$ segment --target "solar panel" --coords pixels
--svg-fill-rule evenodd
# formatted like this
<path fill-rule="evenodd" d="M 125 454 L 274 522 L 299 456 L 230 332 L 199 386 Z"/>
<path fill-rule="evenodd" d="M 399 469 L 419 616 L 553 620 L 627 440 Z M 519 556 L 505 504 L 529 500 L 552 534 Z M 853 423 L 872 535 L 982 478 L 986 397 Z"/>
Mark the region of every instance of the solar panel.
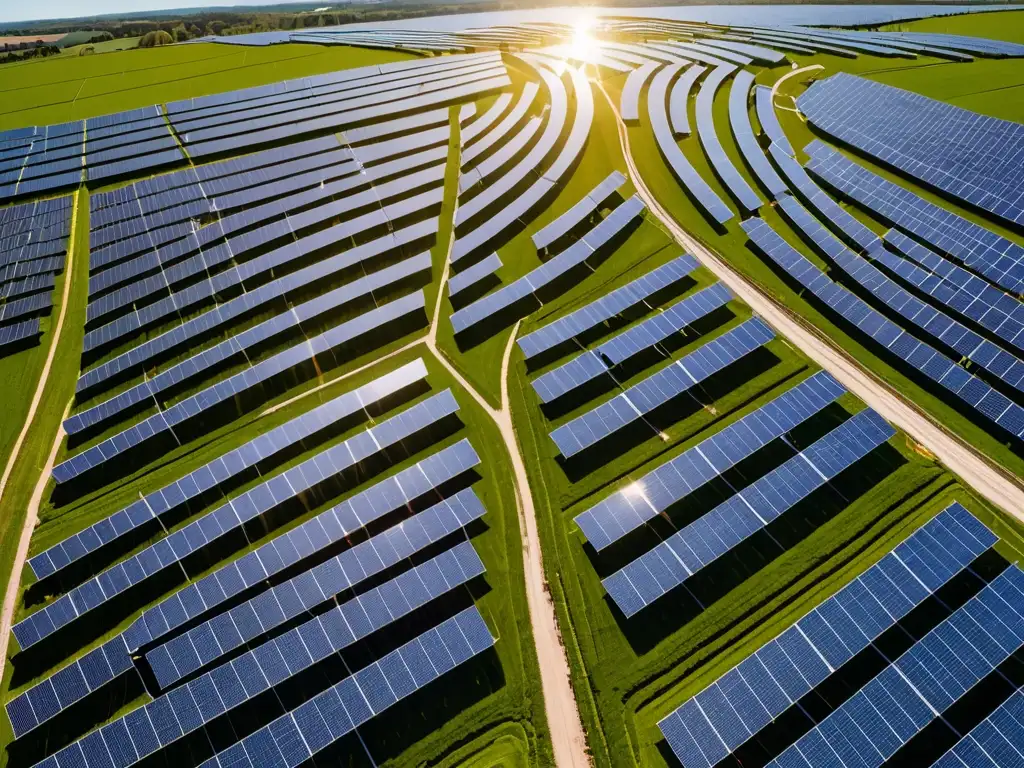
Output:
<path fill-rule="evenodd" d="M 738 42 L 721 39 L 702 40 L 701 46 L 708 49 L 723 49 L 730 52 L 739 54 L 758 63 L 768 65 L 782 63 L 786 57 L 777 51 L 763 46 L 751 44 L 747 42 Z"/>
<path fill-rule="evenodd" d="M 977 364 L 1009 387 L 1024 391 L 1024 363 L 1011 354 L 967 328 L 963 324 L 936 308 L 919 300 L 903 289 L 867 260 L 844 246 L 832 235 L 792 197 L 786 196 L 779 200 L 780 209 L 805 237 L 862 287 L 895 312 L 959 355 Z M 875 258 L 880 258 L 884 249 L 880 246 L 873 251 Z"/>
<path fill-rule="evenodd" d="M 943 387 L 979 413 L 1017 437 L 1024 435 L 1024 409 L 973 375 L 927 344 L 919 341 L 854 295 L 831 280 L 820 270 L 779 236 L 769 225 L 759 218 L 751 218 L 740 225 L 758 249 L 834 311 L 916 370 Z"/>
<path fill-rule="evenodd" d="M 688 111 L 689 97 L 693 87 L 696 82 L 707 69 L 704 67 L 695 65 L 684 69 L 672 86 L 669 96 L 669 114 L 672 130 L 675 135 L 685 135 L 690 133 L 690 125 Z"/>
<path fill-rule="evenodd" d="M 322 615 L 314 618 L 158 698 L 141 708 L 153 732 L 127 728 L 133 714 L 114 721 L 57 753 L 58 764 L 75 760 L 84 765 L 107 765 L 111 756 L 127 750 L 129 756 L 118 764 L 131 765 L 152 754 L 337 652 L 483 573 L 485 568 L 470 543 L 464 542 L 381 586 L 373 589 Z M 85 741 L 98 738 L 108 751 L 100 760 L 91 759 Z M 159 723 L 177 726 L 163 728 L 158 735 L 154 726 Z M 348 677 L 353 683 L 360 677 Z"/>
<path fill-rule="evenodd" d="M 14 631 L 23 651 L 70 622 L 87 614 L 93 608 L 201 549 L 211 542 L 276 508 L 285 501 L 317 486 L 326 479 L 337 476 L 365 459 L 381 454 L 384 450 L 454 414 L 459 407 L 448 389 L 401 413 L 324 451 L 258 485 L 144 550 L 59 598 L 15 626 Z"/>
<path fill-rule="evenodd" d="M 816 127 L 926 184 L 1013 224 L 1024 224 L 1024 207 L 1016 183 L 1024 173 L 1024 160 L 1015 152 L 1006 153 L 1006 147 L 1017 147 L 1024 139 L 1024 127 L 1016 123 L 983 115 L 914 93 L 844 73 L 840 73 L 814 83 L 797 101 L 798 107 Z"/>
<path fill-rule="evenodd" d="M 39 318 L 32 318 L 32 319 L 9 325 L 0 327 L 0 350 L 40 334 L 40 322 Z"/>
<path fill-rule="evenodd" d="M 617 289 L 589 303 L 581 308 L 530 333 L 519 338 L 517 342 L 527 360 L 543 354 L 566 342 L 583 335 L 624 312 L 637 306 L 681 280 L 697 268 L 698 263 L 691 255 L 684 254 Z"/>
<path fill-rule="evenodd" d="M 268 755 L 275 760 L 280 755 L 280 766 L 298 766 L 314 754 L 379 713 L 456 667 L 493 646 L 494 640 L 477 608 L 470 607 L 348 678 L 205 763 L 203 768 L 243 768 L 263 765 Z"/>
<path fill-rule="evenodd" d="M 213 489 L 233 482 L 246 471 L 265 462 L 279 453 L 293 449 L 296 445 L 374 402 L 378 402 L 424 380 L 427 374 L 423 361 L 418 359 L 371 381 L 368 385 L 342 394 L 308 411 L 216 458 L 182 478 L 150 493 L 125 508 L 30 558 L 28 562 L 38 580 L 45 579 L 100 548 L 115 541 L 129 532 Z"/>
<path fill-rule="evenodd" d="M 279 375 L 358 338 L 362 338 L 399 319 L 416 315 L 424 311 L 424 294 L 420 291 L 381 306 L 278 353 L 191 396 L 178 402 L 98 444 L 79 453 L 55 467 L 52 474 L 57 483 L 65 483 L 118 457 L 124 459 L 125 452 L 145 443 L 155 436 L 163 435 L 218 404 L 261 385 Z"/>
<path fill-rule="evenodd" d="M 479 283 L 483 279 L 493 275 L 503 265 L 496 252 L 459 273 L 449 277 L 447 284 L 449 297 L 457 296 L 468 288 Z"/>
<path fill-rule="evenodd" d="M 1024 741 L 1024 691 L 1018 689 L 990 715 L 966 734 L 945 754 L 932 765 L 936 768 L 1010 768 L 1024 764 L 1024 754 L 1020 753 Z"/>
<path fill-rule="evenodd" d="M 722 83 L 736 71 L 736 67 L 731 65 L 716 67 L 704 80 L 696 98 L 697 134 L 706 155 L 714 170 L 733 196 L 747 212 L 754 212 L 764 203 L 738 171 L 720 143 L 714 123 L 713 111 L 714 97 Z"/>
<path fill-rule="evenodd" d="M 783 713 L 839 668 L 956 576 L 996 542 L 998 538 L 956 502 L 912 534 L 872 567 L 691 699 L 658 724 L 675 756 L 686 766 L 709 768 L 728 756 Z"/>
<path fill-rule="evenodd" d="M 498 150 L 488 156 L 476 166 L 462 172 L 459 179 L 459 196 L 468 194 L 472 190 L 478 190 L 490 183 L 488 179 L 507 167 L 528 145 L 543 123 L 541 117 L 533 117 L 526 122 L 517 133 L 500 146 Z M 485 140 L 478 143 L 475 147 L 483 144 Z"/>
<path fill-rule="evenodd" d="M 672 506 L 687 495 L 821 411 L 844 393 L 844 389 L 826 372 L 819 372 L 741 419 L 659 467 L 575 517 L 575 521 L 595 550 L 600 551 Z"/>
<path fill-rule="evenodd" d="M 531 384 L 542 403 L 550 403 L 599 377 L 607 374 L 616 366 L 645 351 L 650 350 L 676 334 L 684 334 L 688 326 L 727 304 L 733 297 L 723 284 L 717 283 L 686 298 L 619 334 L 592 350 L 586 351 L 560 366 L 533 380 Z"/>
<path fill-rule="evenodd" d="M 463 149 L 461 156 L 461 167 L 464 169 L 473 165 L 476 159 L 485 156 L 496 146 L 508 142 L 507 137 L 512 130 L 521 124 L 525 118 L 539 91 L 539 86 L 533 82 L 527 82 L 512 110 L 492 129 L 480 137 L 478 141 L 472 145 Z"/>
<path fill-rule="evenodd" d="M 513 96 L 510 92 L 500 93 L 487 112 L 475 119 L 460 132 L 460 138 L 462 146 L 468 146 L 491 127 L 505 112 L 512 101 Z"/>
<path fill-rule="evenodd" d="M 735 76 L 729 95 L 729 116 L 731 129 L 742 156 L 764 189 L 774 196 L 786 193 L 789 189 L 772 167 L 759 143 L 754 135 L 749 113 L 748 104 L 750 90 L 754 83 L 754 75 L 746 70 L 740 70 Z"/>
<path fill-rule="evenodd" d="M 618 170 L 612 173 L 571 208 L 531 237 L 537 250 L 542 250 L 570 232 L 598 210 L 603 202 L 625 183 L 626 179 Z"/>
<path fill-rule="evenodd" d="M 649 62 L 636 69 L 632 70 L 626 79 L 620 98 L 620 113 L 621 119 L 627 122 L 634 122 L 639 121 L 639 105 L 641 93 L 648 81 L 660 66 L 660 62 Z"/>
<path fill-rule="evenodd" d="M 876 175 L 816 140 L 804 149 L 811 157 L 806 169 L 837 191 L 938 250 L 951 256 L 1012 293 L 1020 293 L 1024 284 L 1024 248 L 972 222 L 927 201 L 908 190 Z"/>
<path fill-rule="evenodd" d="M 759 318 L 752 318 L 665 367 L 606 402 L 552 431 L 550 435 L 563 457 L 568 459 L 594 446 L 629 425 L 641 419 L 765 344 L 775 337 L 774 331 Z"/>
<path fill-rule="evenodd" d="M 624 616 L 631 617 L 767 526 L 786 512 L 895 435 L 895 430 L 874 411 L 866 410 L 854 416 L 802 451 L 679 531 L 657 546 L 601 582 Z"/>
<path fill-rule="evenodd" d="M 815 756 L 821 749 L 827 757 L 833 755 L 844 764 L 854 756 L 865 755 L 859 764 L 872 768 L 880 766 L 926 726 L 938 718 L 986 676 L 1024 646 L 1024 571 L 1011 565 L 960 608 L 876 676 L 852 698 L 847 700 L 768 765 L 774 768 L 791 765 L 813 766 L 823 764 Z"/>
<path fill-rule="evenodd" d="M 666 109 L 666 101 L 668 86 L 673 73 L 672 66 L 661 70 L 655 75 L 648 93 L 648 107 L 649 117 L 656 141 L 663 158 L 678 181 L 694 198 L 705 212 L 721 225 L 735 215 L 697 172 L 690 163 L 677 144 L 671 127 Z"/>
<path fill-rule="evenodd" d="M 62 691 L 61 709 L 112 682 L 133 668 L 130 657 L 142 647 L 160 641 L 188 622 L 209 614 L 237 595 L 302 562 L 312 563 L 319 553 L 378 520 L 438 491 L 440 487 L 480 462 L 468 440 L 463 440 L 385 479 L 259 547 L 253 553 L 225 565 L 145 611 L 127 630 L 98 649 L 53 675 L 12 701 L 9 710 L 20 711 L 50 685 Z M 441 529 L 431 522 L 435 517 L 444 525 L 451 525 L 453 516 L 463 524 L 483 510 L 463 493 L 448 500 L 450 513 L 442 506 L 435 507 L 435 515 L 407 520 L 374 538 L 374 545 L 361 545 L 358 554 L 343 553 L 337 560 L 345 569 L 346 578 L 355 579 L 355 568 L 370 569 L 375 561 L 369 548 L 384 558 L 393 546 L 397 552 L 405 551 L 403 535 L 419 546 L 427 533 L 437 539 Z M 226 614 L 218 614 L 207 621 L 218 647 L 223 648 L 242 627 Z M 321 584 L 337 582 L 336 567 L 322 562 L 311 570 Z M 293 580 L 300 595 L 314 594 L 306 574 Z M 88 686 L 75 688 L 60 681 L 84 676 Z M 32 728 L 43 723 L 32 719 Z M 207 644 L 204 656 L 214 645 Z"/>
<path fill-rule="evenodd" d="M 402 282 L 417 274 L 429 274 L 431 267 L 430 254 L 426 253 L 356 280 L 300 304 L 293 305 L 283 313 L 273 316 L 162 370 L 158 373 L 96 405 L 76 413 L 65 420 L 65 429 L 70 435 L 86 431 L 145 405 L 155 399 L 162 400 L 172 391 L 190 381 L 215 375 L 226 365 L 243 357 L 250 365 L 259 358 L 258 352 L 272 341 L 282 341 L 307 327 L 314 328 L 342 308 L 373 299 L 374 291 L 394 292 Z M 253 298 L 242 307 L 232 306 L 232 310 L 250 311 L 268 300 L 266 291 L 259 293 L 242 294 Z M 217 312 L 218 325 L 230 319 L 230 313 Z M 162 353 L 167 351 L 166 343 L 151 345 Z M 136 355 L 134 367 L 144 364 L 145 358 Z M 178 338 L 187 344 L 191 339 L 180 333 Z M 201 324 L 204 333 L 210 331 L 210 323 Z M 109 364 L 122 359 L 116 358 L 107 364 L 108 370 L 117 368 Z"/>
<path fill-rule="evenodd" d="M 548 92 L 550 106 L 543 131 L 528 153 L 498 180 L 464 203 L 460 205 L 456 213 L 455 224 L 457 233 L 465 228 L 468 222 L 478 216 L 487 208 L 497 202 L 522 182 L 533 177 L 547 157 L 554 151 L 568 116 L 568 98 L 564 84 L 558 77 L 538 65 L 535 69 Z M 457 248 L 452 255 L 452 262 L 456 263 L 466 255 Z M 489 229 L 496 230 L 491 221 Z M 525 56 L 519 56 L 529 63 Z"/>
<path fill-rule="evenodd" d="M 551 283 L 586 262 L 592 253 L 608 244 L 634 220 L 641 215 L 645 207 L 636 195 L 614 209 L 612 213 L 580 240 L 548 261 L 517 280 L 453 313 L 450 318 L 456 334 L 462 333 L 514 307 L 524 299 L 544 289 Z"/>
<path fill-rule="evenodd" d="M 161 689 L 165 689 L 236 649 L 272 632 L 280 626 L 350 590 L 484 516 L 485 509 L 471 488 L 465 490 L 346 550 L 341 554 L 274 586 L 257 596 L 177 636 L 147 652 L 146 658 Z"/>

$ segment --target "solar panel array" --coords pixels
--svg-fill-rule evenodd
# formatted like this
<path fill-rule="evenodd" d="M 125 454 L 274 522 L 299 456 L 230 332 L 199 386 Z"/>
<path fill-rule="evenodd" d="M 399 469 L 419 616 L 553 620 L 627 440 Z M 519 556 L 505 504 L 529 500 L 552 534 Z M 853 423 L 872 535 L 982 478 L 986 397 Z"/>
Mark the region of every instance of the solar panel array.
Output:
<path fill-rule="evenodd" d="M 659 345 L 673 335 L 684 333 L 688 326 L 724 306 L 733 298 L 724 284 L 717 283 L 682 300 L 605 342 L 594 349 L 584 352 L 562 365 L 533 380 L 531 385 L 543 403 L 550 403 L 591 381 L 610 372 L 613 368 L 641 353 Z"/>
<path fill-rule="evenodd" d="M 479 116 L 463 128 L 460 132 L 460 139 L 463 146 L 469 145 L 483 134 L 505 113 L 512 101 L 513 95 L 509 92 L 505 92 L 498 95 L 491 107 L 484 114 Z"/>
<path fill-rule="evenodd" d="M 44 639 L 69 623 L 84 616 L 93 608 L 201 549 L 211 542 L 278 507 L 284 502 L 340 474 L 361 461 L 380 454 L 385 448 L 425 430 L 455 413 L 459 408 L 450 391 L 447 390 L 319 454 L 260 484 L 153 545 L 62 596 L 16 625 L 13 630 L 23 650 Z"/>
<path fill-rule="evenodd" d="M 293 305 L 283 312 L 248 328 L 182 361 L 98 404 L 77 413 L 65 420 L 64 427 L 67 434 L 76 434 L 93 428 L 132 409 L 166 397 L 170 391 L 198 378 L 207 378 L 234 359 L 244 359 L 250 363 L 257 359 L 257 351 L 272 340 L 290 337 L 303 330 L 303 325 L 314 328 L 333 313 L 360 300 L 373 299 L 373 292 L 387 289 L 415 274 L 429 273 L 431 267 L 430 254 L 426 253 L 388 269 L 356 280 L 300 304 Z"/>
<path fill-rule="evenodd" d="M 495 642 L 477 608 L 472 607 L 419 636 L 400 648 L 289 713 L 204 764 L 204 768 L 281 766 L 290 768 L 300 765 L 317 752 L 381 712 L 458 666 L 493 646 Z"/>
<path fill-rule="evenodd" d="M 1021 293 L 1024 283 L 1024 248 L 974 223 L 923 199 L 914 193 L 876 175 L 820 142 L 813 142 L 804 149 L 811 157 L 806 169 L 843 194 L 898 227 L 942 252 L 951 256 L 1013 294 Z"/>
<path fill-rule="evenodd" d="M 669 96 L 669 114 L 671 126 L 674 133 L 678 135 L 687 134 L 691 131 L 688 113 L 688 106 L 690 93 L 695 83 L 707 69 L 697 65 L 686 67 L 672 85 Z"/>
<path fill-rule="evenodd" d="M 486 157 L 492 150 L 508 142 L 507 136 L 513 129 L 522 124 L 539 92 L 540 88 L 535 82 L 527 82 L 519 96 L 514 107 L 495 126 L 480 137 L 478 141 L 463 150 L 461 154 L 461 167 L 465 169 L 472 166 L 478 158 Z M 480 180 L 481 174 L 469 174 L 460 179 L 460 192 Z M 511 152 L 509 158 L 515 153 Z"/>
<path fill-rule="evenodd" d="M 484 567 L 470 542 L 466 542 L 335 608 L 308 621 L 160 697 L 65 748 L 49 759 L 58 764 L 77 759 L 82 766 L 108 766 L 112 757 L 117 765 L 132 765 L 235 708 L 451 590 L 483 574 Z M 480 616 L 474 607 L 465 610 L 471 615 Z"/>
<path fill-rule="evenodd" d="M 604 219 L 574 244 L 519 279 L 453 313 L 450 318 L 456 334 L 462 333 L 513 307 L 521 301 L 537 294 L 556 280 L 584 264 L 594 252 L 606 247 L 646 209 L 639 197 L 635 195 L 618 206 Z"/>
<path fill-rule="evenodd" d="M 684 254 L 599 298 L 581 308 L 518 339 L 517 343 L 527 359 L 535 358 L 567 342 L 580 337 L 619 315 L 646 302 L 653 296 L 679 282 L 697 268 L 698 263 L 691 255 Z"/>
<path fill-rule="evenodd" d="M 1024 128 L 1019 124 L 979 114 L 914 93 L 845 73 L 839 73 L 814 83 L 797 101 L 798 107 L 817 128 L 927 184 L 1013 224 L 1024 224 L 1024 206 L 1016 183 L 1024 173 L 1024 158 L 1015 148 L 1024 143 Z"/>
<path fill-rule="evenodd" d="M 65 483 L 110 461 L 158 436 L 171 432 L 174 428 L 208 411 L 220 403 L 252 390 L 279 375 L 379 329 L 402 318 L 418 315 L 424 311 L 424 293 L 419 291 L 374 309 L 261 361 L 186 398 L 68 459 L 53 468 L 52 475 L 57 483 Z"/>
<path fill-rule="evenodd" d="M 788 220 L 849 276 L 895 313 L 903 317 L 958 354 L 977 364 L 1009 388 L 1024 392 L 1024 363 L 1010 353 L 967 328 L 954 318 L 914 297 L 867 260 L 849 249 L 830 233 L 792 197 L 786 196 L 779 200 L 779 206 Z M 883 248 L 877 247 L 874 253 L 878 258 Z"/>
<path fill-rule="evenodd" d="M 857 414 L 799 453 L 676 533 L 659 545 L 602 581 L 604 587 L 625 617 L 631 617 L 767 526 L 818 489 L 831 482 L 839 475 L 895 435 L 895 430 L 870 408 Z"/>
<path fill-rule="evenodd" d="M 774 331 L 759 318 L 752 318 L 625 390 L 619 395 L 552 431 L 550 435 L 563 457 L 568 459 L 594 446 L 625 427 L 642 419 L 775 338 Z"/>
<path fill-rule="evenodd" d="M 675 756 L 688 768 L 716 765 L 789 709 L 810 691 L 955 577 L 997 541 L 997 537 L 956 502 L 911 535 L 872 567 L 691 699 L 658 724 Z"/>
<path fill-rule="evenodd" d="M 0 133 L 0 140 L 3 144 L 3 152 L 0 156 L 0 200 L 29 196 L 78 186 L 82 180 L 84 124 L 81 120 L 62 124 L 11 130 Z"/>
<path fill-rule="evenodd" d="M 762 132 L 774 143 L 778 145 L 791 156 L 795 154 L 778 120 L 773 103 L 771 88 L 759 85 L 754 87 L 755 95 L 755 109 Z"/>
<path fill-rule="evenodd" d="M 866 752 L 861 764 L 872 767 L 881 765 L 929 724 L 937 719 L 984 678 L 1024 646 L 1024 572 L 1018 566 L 1009 566 L 975 596 L 888 666 L 853 697 L 847 700 L 770 764 L 774 768 L 793 765 L 812 767 L 839 760 L 843 764 Z"/>
<path fill-rule="evenodd" d="M 214 489 L 237 481 L 246 471 L 258 466 L 363 409 L 425 380 L 428 371 L 420 358 L 353 390 L 344 393 L 221 455 L 181 478 L 150 493 L 123 509 L 56 544 L 29 559 L 29 564 L 38 580 L 47 578 L 104 546 L 114 543 L 137 527 L 145 525 Z"/>
<path fill-rule="evenodd" d="M 1018 689 L 990 715 L 968 733 L 948 752 L 932 765 L 936 768 L 1009 768 L 1024 764 L 1024 754 L 1020 751 L 1024 742 L 1024 691 Z"/>
<path fill-rule="evenodd" d="M 769 444 L 819 412 L 843 394 L 845 390 L 827 373 L 819 372 L 734 423 L 643 476 L 575 517 L 575 521 L 595 550 L 600 551 L 666 510 L 689 494 Z"/>
<path fill-rule="evenodd" d="M 599 210 L 601 205 L 618 189 L 627 181 L 620 171 L 613 171 L 610 175 L 567 211 L 532 236 L 533 242 L 538 251 L 544 250 L 578 226 Z"/>
<path fill-rule="evenodd" d="M 146 658 L 161 688 L 165 689 L 239 647 L 250 642 L 345 591 L 349 590 L 482 517 L 486 511 L 472 489 L 465 489 L 409 519 L 345 551 L 340 555 L 273 587 L 259 596 L 237 606 L 147 652 Z"/>
<path fill-rule="evenodd" d="M 219 609 L 222 605 L 280 573 L 312 561 L 327 548 L 416 501 L 439 491 L 440 487 L 477 465 L 479 459 L 468 440 L 462 440 L 383 480 L 270 541 L 245 556 L 218 569 L 148 609 L 125 632 L 25 692 L 8 704 L 9 718 L 20 728 L 32 729 L 93 692 L 101 689 L 132 668 L 131 657 L 142 647 L 159 641 L 184 625 Z M 375 555 L 384 557 L 391 547 L 403 552 L 402 535 L 419 545 L 430 517 L 418 516 L 377 535 L 354 555 L 342 554 L 337 562 L 352 572 L 352 556 L 363 570 L 372 567 Z M 208 623 L 220 646 L 241 629 L 232 617 L 223 613 L 213 616 Z M 451 499 L 451 508 L 458 519 L 471 518 L 479 510 L 464 493 L 458 500 Z M 312 569 L 333 583 L 339 578 L 330 562 Z M 265 621 L 240 608 L 238 612 L 252 627 Z M 435 516 L 445 525 L 452 522 L 442 507 L 437 507 Z M 296 577 L 296 588 L 308 588 L 308 576 Z M 59 692 L 59 708 L 45 707 L 45 702 L 58 700 L 53 691 Z M 435 535 L 440 529 L 436 525 L 429 530 Z M 267 604 L 265 597 L 257 606 Z M 19 738 L 25 731 L 15 731 Z"/>
<path fill-rule="evenodd" d="M 627 122 L 635 122 L 640 120 L 639 107 L 641 94 L 644 88 L 657 69 L 662 65 L 658 62 L 648 62 L 630 72 L 623 87 L 620 102 L 620 117 Z"/>
<path fill-rule="evenodd" d="M 681 185 L 690 193 L 707 215 L 719 224 L 723 224 L 734 216 L 733 212 L 721 199 L 693 167 L 677 144 L 666 110 L 667 91 L 674 71 L 672 67 L 667 67 L 656 73 L 648 92 L 648 108 L 649 118 L 660 153 Z"/>
<path fill-rule="evenodd" d="M 830 279 L 818 268 L 786 242 L 765 221 L 753 217 L 740 225 L 757 248 L 831 309 L 904 362 L 1016 437 L 1024 436 L 1024 409 L 929 345 L 918 340 L 853 294 Z"/>

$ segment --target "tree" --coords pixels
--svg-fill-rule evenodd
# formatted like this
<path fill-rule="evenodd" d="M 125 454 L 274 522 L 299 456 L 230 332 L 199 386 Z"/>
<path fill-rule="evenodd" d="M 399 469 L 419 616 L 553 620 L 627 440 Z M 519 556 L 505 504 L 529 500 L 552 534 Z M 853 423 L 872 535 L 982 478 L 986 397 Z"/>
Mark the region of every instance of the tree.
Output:
<path fill-rule="evenodd" d="M 150 48 L 172 44 L 174 41 L 170 34 L 163 30 L 147 32 L 142 38 L 139 43 L 139 48 Z"/>

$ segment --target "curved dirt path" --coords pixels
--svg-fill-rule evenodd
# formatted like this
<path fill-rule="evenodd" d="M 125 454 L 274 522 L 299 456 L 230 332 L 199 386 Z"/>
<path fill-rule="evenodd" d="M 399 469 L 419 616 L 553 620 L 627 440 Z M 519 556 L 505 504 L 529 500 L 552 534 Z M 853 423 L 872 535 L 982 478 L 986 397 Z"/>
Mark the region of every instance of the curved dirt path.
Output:
<path fill-rule="evenodd" d="M 14 562 L 4 596 L 2 611 L 0 615 L 0 677 L 3 673 L 15 606 L 19 592 L 22 573 L 28 553 L 30 540 L 37 520 L 38 509 L 59 447 L 64 435 L 62 424 L 58 431 L 46 465 L 35 488 L 24 519 Z M 52 333 L 50 347 L 28 412 L 23 427 L 13 448 L 0 482 L 0 508 L 3 508 L 3 495 L 45 390 L 63 329 L 73 282 L 73 272 L 76 228 L 78 215 L 79 192 L 76 192 L 71 225 L 60 314 Z"/>
<path fill-rule="evenodd" d="M 652 213 L 681 245 L 714 273 L 739 298 L 745 302 L 813 361 L 828 371 L 845 387 L 891 423 L 909 434 L 988 501 L 1024 523 L 1024 486 L 1019 478 L 996 464 L 938 423 L 886 383 L 862 367 L 854 358 L 798 315 L 767 295 L 717 255 L 690 236 L 658 202 L 644 183 L 631 156 L 627 132 L 613 99 L 601 88 L 616 117 L 621 145 L 631 178 L 638 193 Z"/>
<path fill-rule="evenodd" d="M 559 768 L 589 768 L 590 762 L 585 735 L 572 686 L 569 666 L 558 625 L 555 609 L 546 581 L 535 509 L 525 465 L 519 447 L 512 419 L 508 390 L 508 380 L 511 355 L 518 332 L 519 321 L 512 329 L 503 355 L 501 369 L 501 407 L 496 409 L 466 380 L 438 347 L 436 341 L 444 291 L 450 268 L 450 255 L 454 240 L 453 232 L 445 262 L 426 344 L 430 351 L 488 415 L 498 428 L 512 463 L 521 535 L 528 608 L 539 666 L 546 714 L 554 752 L 555 764 Z"/>
<path fill-rule="evenodd" d="M 771 94 L 773 101 L 780 87 L 785 81 L 806 72 L 820 70 L 824 70 L 824 66 L 820 64 L 814 64 L 792 70 L 776 80 L 771 89 Z"/>

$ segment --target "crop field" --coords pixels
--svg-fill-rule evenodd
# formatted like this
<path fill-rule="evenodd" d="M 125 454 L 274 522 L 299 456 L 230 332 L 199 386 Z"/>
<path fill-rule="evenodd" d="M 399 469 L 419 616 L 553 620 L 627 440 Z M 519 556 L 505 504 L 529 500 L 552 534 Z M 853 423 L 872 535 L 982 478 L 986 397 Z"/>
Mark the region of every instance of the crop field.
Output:
<path fill-rule="evenodd" d="M 1024 192 L 1019 154 L 1001 151 L 1024 135 L 1024 10 L 901 22 L 878 28 L 736 27 L 627 16 L 442 32 L 391 28 L 270 33 L 144 50 L 110 50 L 6 65 L 0 76 L 0 387 L 0 576 L 5 582 L 0 766 L 613 766 L 834 764 L 811 752 L 816 740 L 871 751 L 865 765 L 931 765 L 952 749 L 962 762 L 994 722 L 1005 740 L 1024 684 Z M 878 689 L 916 718 L 910 731 L 879 715 Z"/>

